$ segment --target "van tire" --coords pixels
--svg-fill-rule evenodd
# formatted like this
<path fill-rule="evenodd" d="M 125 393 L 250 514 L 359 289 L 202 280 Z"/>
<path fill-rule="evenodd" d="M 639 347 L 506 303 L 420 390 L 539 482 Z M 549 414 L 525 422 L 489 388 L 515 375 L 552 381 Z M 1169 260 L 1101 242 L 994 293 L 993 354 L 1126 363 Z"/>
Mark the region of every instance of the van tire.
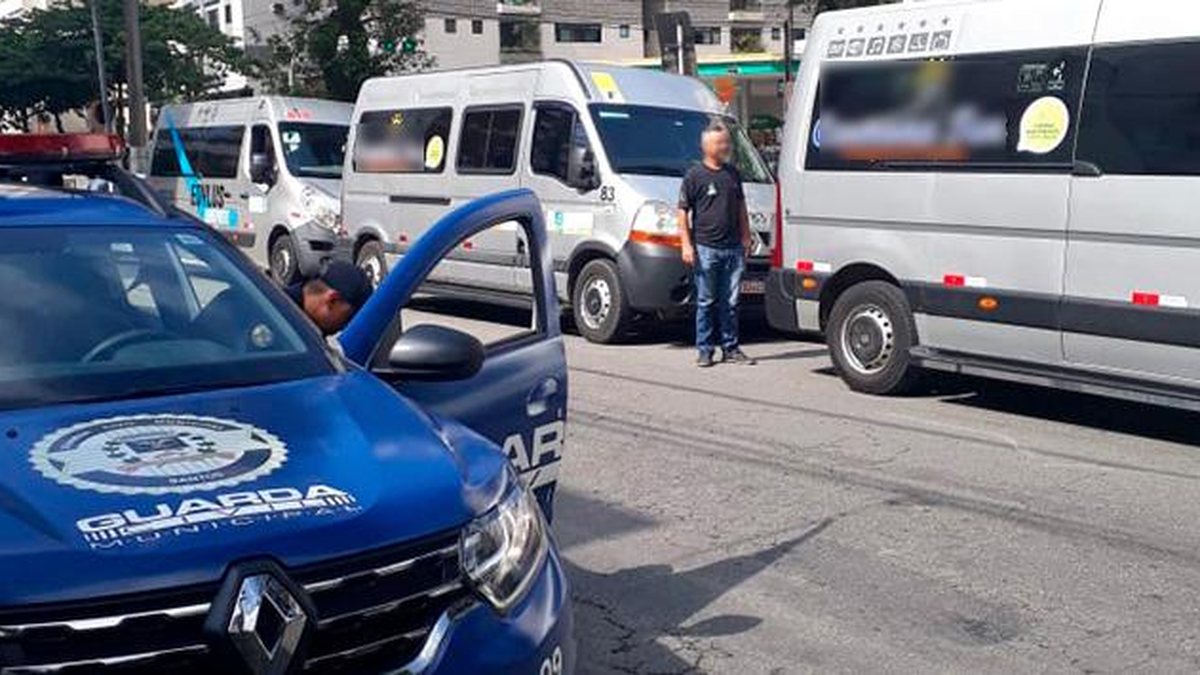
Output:
<path fill-rule="evenodd" d="M 363 243 L 355 258 L 355 263 L 367 276 L 373 288 L 377 288 L 387 275 L 389 270 L 383 247 L 379 241 L 372 239 Z"/>
<path fill-rule="evenodd" d="M 910 349 L 917 341 L 915 319 L 906 297 L 900 288 L 886 281 L 872 280 L 851 286 L 836 299 L 826 329 L 826 339 L 835 368 L 850 388 L 856 391 L 874 394 L 898 394 L 912 389 L 920 372 L 911 362 Z"/>
<path fill-rule="evenodd" d="M 269 268 L 272 276 L 279 285 L 286 286 L 296 283 L 299 279 L 299 264 L 296 246 L 291 236 L 285 233 L 280 235 L 271 242 L 269 253 Z"/>
<path fill-rule="evenodd" d="M 572 309 L 574 321 L 578 332 L 590 342 L 606 344 L 620 340 L 624 336 L 633 316 L 633 311 L 629 306 L 615 263 L 607 259 L 597 259 L 589 262 L 582 268 L 573 286 Z"/>

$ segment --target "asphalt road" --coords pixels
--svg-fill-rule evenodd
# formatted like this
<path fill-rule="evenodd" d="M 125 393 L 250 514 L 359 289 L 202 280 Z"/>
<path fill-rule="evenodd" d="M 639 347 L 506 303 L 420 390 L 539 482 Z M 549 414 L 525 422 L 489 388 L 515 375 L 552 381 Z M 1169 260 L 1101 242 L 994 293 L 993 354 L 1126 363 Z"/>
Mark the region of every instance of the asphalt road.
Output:
<path fill-rule="evenodd" d="M 759 366 L 695 369 L 686 327 L 654 326 L 631 344 L 601 347 L 569 335 L 571 416 L 554 526 L 574 584 L 581 673 L 980 673 L 1047 672 L 1194 673 L 1200 671 L 1200 423 L 1196 415 L 1029 387 L 944 378 L 932 380 L 920 395 L 878 399 L 849 392 L 832 372 L 824 345 L 779 337 L 752 322 L 746 350 L 760 359 Z M 438 302 L 433 308 L 479 330 L 511 330 L 525 318 L 510 311 Z"/>

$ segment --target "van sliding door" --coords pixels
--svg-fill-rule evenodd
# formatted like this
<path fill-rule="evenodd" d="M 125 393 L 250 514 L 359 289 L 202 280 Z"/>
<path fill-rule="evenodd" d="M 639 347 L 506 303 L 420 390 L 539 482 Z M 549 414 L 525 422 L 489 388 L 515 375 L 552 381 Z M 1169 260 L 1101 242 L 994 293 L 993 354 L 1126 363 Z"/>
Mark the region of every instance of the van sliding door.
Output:
<path fill-rule="evenodd" d="M 1200 382 L 1200 87 L 1200 42 L 1186 42 L 1097 46 L 1093 52 L 1082 115 L 1077 156 L 1079 161 L 1072 187 L 1065 298 L 1063 312 L 1064 344 L 1068 361 L 1092 369 L 1186 383 Z"/>

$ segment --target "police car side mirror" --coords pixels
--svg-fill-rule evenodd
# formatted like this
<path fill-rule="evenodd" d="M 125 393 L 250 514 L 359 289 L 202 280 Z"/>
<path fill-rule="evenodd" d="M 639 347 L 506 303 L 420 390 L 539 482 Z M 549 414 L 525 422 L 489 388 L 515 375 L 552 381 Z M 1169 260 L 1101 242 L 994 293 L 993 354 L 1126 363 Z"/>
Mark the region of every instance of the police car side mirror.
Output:
<path fill-rule="evenodd" d="M 270 155 L 266 153 L 253 153 L 250 157 L 250 164 L 249 171 L 252 182 L 260 184 L 273 185 L 275 181 L 275 173 L 274 164 Z"/>
<path fill-rule="evenodd" d="M 388 356 L 386 367 L 376 372 L 383 377 L 410 380 L 449 381 L 465 379 L 475 375 L 481 368 L 484 358 L 484 347 L 476 337 L 458 330 L 438 325 L 422 324 L 413 327 L 402 333 L 393 346 Z"/>

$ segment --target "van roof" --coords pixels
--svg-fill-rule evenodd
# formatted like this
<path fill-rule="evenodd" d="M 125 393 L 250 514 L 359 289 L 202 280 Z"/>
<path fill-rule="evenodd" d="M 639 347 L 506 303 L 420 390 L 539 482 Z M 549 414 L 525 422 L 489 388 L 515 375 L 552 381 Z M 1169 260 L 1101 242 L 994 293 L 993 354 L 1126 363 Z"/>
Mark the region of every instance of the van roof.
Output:
<path fill-rule="evenodd" d="M 162 112 L 169 112 L 177 118 L 188 119 L 193 116 L 198 118 L 194 121 L 203 124 L 210 121 L 206 115 L 199 115 L 200 111 L 213 111 L 211 120 L 212 124 L 220 124 L 221 112 L 238 110 L 248 112 L 267 107 L 277 120 L 309 121 L 318 122 L 344 122 L 348 124 L 354 105 L 346 102 L 322 99 L 280 96 L 256 96 L 164 105 Z"/>
<path fill-rule="evenodd" d="M 556 73 L 578 85 L 568 89 L 590 102 L 607 102 L 700 110 L 707 112 L 723 112 L 723 106 L 710 89 L 701 81 L 651 69 L 555 59 L 521 64 L 462 68 L 374 78 L 365 82 L 359 93 L 358 105 L 369 107 L 388 105 L 399 93 L 398 85 L 402 84 L 410 99 L 415 93 L 412 88 L 427 84 L 444 92 L 447 88 L 447 77 L 457 75 L 471 77 L 484 75 L 535 71 Z"/>

